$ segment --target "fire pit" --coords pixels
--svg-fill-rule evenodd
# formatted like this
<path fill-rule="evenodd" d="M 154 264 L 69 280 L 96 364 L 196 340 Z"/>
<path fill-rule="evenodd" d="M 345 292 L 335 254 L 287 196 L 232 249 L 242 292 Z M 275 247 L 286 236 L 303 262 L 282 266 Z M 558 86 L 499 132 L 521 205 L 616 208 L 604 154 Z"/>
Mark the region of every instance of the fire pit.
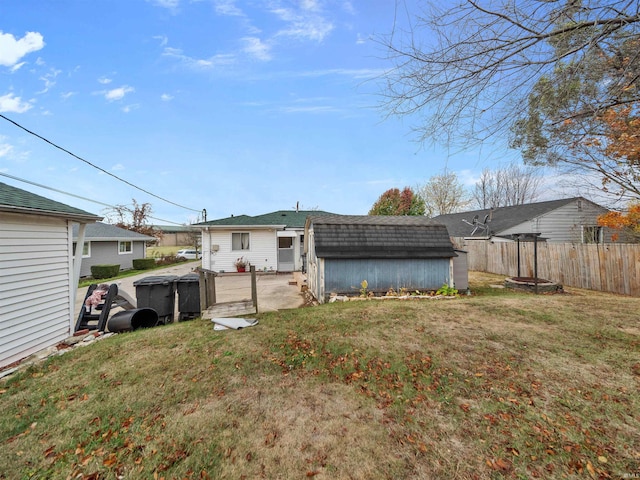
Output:
<path fill-rule="evenodd" d="M 563 291 L 563 288 L 561 284 L 544 279 L 532 277 L 510 277 L 505 279 L 505 287 L 516 290 L 521 290 L 529 292 L 542 293 L 558 293 Z"/>

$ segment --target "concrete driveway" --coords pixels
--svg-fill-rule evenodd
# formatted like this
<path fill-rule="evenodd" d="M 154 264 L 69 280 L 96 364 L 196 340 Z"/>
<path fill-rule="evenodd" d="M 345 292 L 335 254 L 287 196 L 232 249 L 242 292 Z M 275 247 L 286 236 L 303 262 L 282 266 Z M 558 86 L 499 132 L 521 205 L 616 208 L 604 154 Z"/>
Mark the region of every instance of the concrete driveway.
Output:
<path fill-rule="evenodd" d="M 256 281 L 257 285 L 258 303 L 259 313 L 300 307 L 304 305 L 305 299 L 297 283 L 293 285 L 289 283 L 297 281 L 293 273 L 271 274 L 258 274 Z M 216 292 L 217 302 L 226 302 L 251 299 L 250 274 L 224 274 L 216 278 Z M 115 282 L 118 286 L 119 291 L 125 291 L 131 298 L 136 299 L 136 290 L 134 282 L 150 276 L 174 275 L 179 277 L 194 272 L 201 264 L 200 260 L 178 264 L 162 269 L 154 270 L 134 276 L 119 279 Z M 75 317 L 79 314 L 88 287 L 84 287 L 77 290 Z M 178 319 L 178 299 L 176 295 L 176 305 L 174 318 Z M 297 271 L 296 276 L 301 275 Z"/>

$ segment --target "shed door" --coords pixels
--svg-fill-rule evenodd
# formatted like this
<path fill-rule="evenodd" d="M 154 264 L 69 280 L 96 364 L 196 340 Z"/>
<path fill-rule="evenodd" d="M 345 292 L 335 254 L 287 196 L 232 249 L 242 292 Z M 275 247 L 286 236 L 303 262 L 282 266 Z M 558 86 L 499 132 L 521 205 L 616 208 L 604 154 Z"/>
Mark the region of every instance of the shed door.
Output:
<path fill-rule="evenodd" d="M 295 237 L 278 237 L 278 271 L 283 272 L 289 272 L 293 271 L 295 266 L 294 261 L 294 248 L 293 241 Z"/>

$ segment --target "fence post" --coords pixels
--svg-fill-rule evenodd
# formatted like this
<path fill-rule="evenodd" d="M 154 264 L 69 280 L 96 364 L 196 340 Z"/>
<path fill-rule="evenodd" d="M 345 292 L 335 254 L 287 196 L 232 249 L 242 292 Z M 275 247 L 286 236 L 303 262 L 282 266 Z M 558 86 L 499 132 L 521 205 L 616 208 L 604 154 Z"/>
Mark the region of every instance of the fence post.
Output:
<path fill-rule="evenodd" d="M 256 313 L 258 313 L 258 305 L 257 286 L 256 275 L 255 266 L 251 264 L 250 268 L 251 276 L 251 281 L 252 301 L 254 306 L 256 310 Z"/>
<path fill-rule="evenodd" d="M 200 305 L 201 311 L 207 310 L 208 305 L 207 298 L 206 277 L 205 272 L 199 268 L 198 272 L 199 276 L 199 285 L 200 301 Z"/>

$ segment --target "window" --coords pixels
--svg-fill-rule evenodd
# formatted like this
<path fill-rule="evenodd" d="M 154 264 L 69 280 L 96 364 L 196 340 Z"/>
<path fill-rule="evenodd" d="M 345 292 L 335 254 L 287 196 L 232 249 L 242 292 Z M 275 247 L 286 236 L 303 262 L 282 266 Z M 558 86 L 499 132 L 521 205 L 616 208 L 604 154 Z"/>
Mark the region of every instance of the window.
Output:
<path fill-rule="evenodd" d="M 281 249 L 288 249 L 293 247 L 293 237 L 278 237 L 278 247 Z"/>
<path fill-rule="evenodd" d="M 131 241 L 119 241 L 118 244 L 118 253 L 121 254 L 128 254 L 132 253 L 133 250 Z"/>
<path fill-rule="evenodd" d="M 84 258 L 88 258 L 92 255 L 91 254 L 90 242 L 84 242 L 83 246 L 82 257 Z M 73 245 L 73 254 L 75 257 L 76 248 L 77 244 L 75 242 Z"/>
<path fill-rule="evenodd" d="M 603 228 L 599 226 L 582 226 L 582 243 L 590 244 L 597 243 L 603 243 Z"/>
<path fill-rule="evenodd" d="M 232 250 L 235 251 L 250 250 L 250 233 L 232 233 Z"/>

